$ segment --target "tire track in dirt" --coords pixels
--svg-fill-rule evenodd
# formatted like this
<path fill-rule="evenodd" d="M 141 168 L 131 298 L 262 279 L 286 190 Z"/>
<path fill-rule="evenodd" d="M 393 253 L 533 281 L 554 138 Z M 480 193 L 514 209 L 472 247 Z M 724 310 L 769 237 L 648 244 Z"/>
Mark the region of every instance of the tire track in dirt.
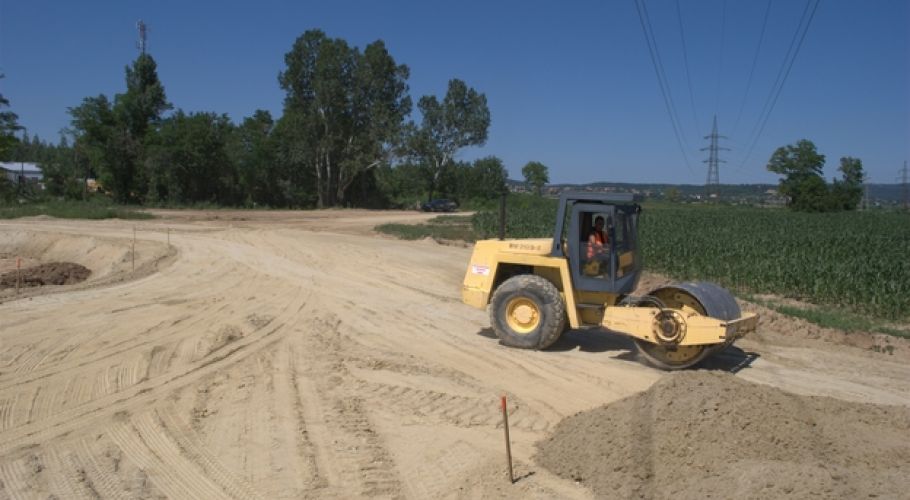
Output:
<path fill-rule="evenodd" d="M 61 498 L 98 499 L 100 496 L 92 481 L 86 481 L 78 475 L 77 470 L 81 469 L 79 465 L 74 463 L 72 457 L 62 452 L 57 448 L 53 446 L 43 448 L 42 460 L 46 467 L 50 488 L 55 496 Z"/>
<path fill-rule="evenodd" d="M 28 412 L 20 412 L 17 424 L 6 420 L 2 423 L 4 429 L 20 424 L 40 421 L 66 409 L 126 390 L 140 382 L 166 372 L 172 366 L 180 369 L 186 360 L 174 359 L 174 351 L 176 346 L 172 344 L 170 350 L 156 350 L 159 345 L 143 352 L 130 352 L 128 356 L 121 356 L 121 362 L 114 365 L 89 365 L 74 373 L 59 373 L 54 376 L 22 384 L 13 389 L 26 394 L 33 390 L 32 404 Z M 202 357 L 194 354 L 185 358 L 201 359 Z M 184 335 L 193 335 L 190 331 Z"/>
<path fill-rule="evenodd" d="M 306 413 L 304 407 L 311 403 L 302 399 L 296 360 L 291 356 L 289 347 L 286 343 L 278 349 L 277 364 L 285 368 L 279 372 L 279 375 L 273 400 L 275 405 L 277 415 L 286 421 L 294 422 L 294 447 L 282 447 L 282 455 L 274 457 L 276 461 L 288 464 L 293 468 L 294 483 L 301 493 L 315 492 L 326 487 L 328 483 L 320 470 L 316 454 L 316 447 L 310 435 L 311 425 L 307 423 Z M 281 433 L 282 429 L 276 425 L 271 431 L 275 434 Z"/>
<path fill-rule="evenodd" d="M 122 324 L 117 316 L 112 317 L 105 315 L 106 321 L 100 326 L 84 329 L 90 331 L 81 335 L 89 337 L 86 342 L 94 344 L 106 342 L 102 349 L 93 349 L 88 357 L 74 360 L 68 363 L 55 364 L 42 371 L 35 372 L 34 368 L 40 365 L 40 362 L 31 362 L 31 358 L 39 356 L 48 356 L 49 352 L 42 354 L 38 347 L 41 342 L 20 348 L 25 352 L 18 355 L 15 371 L 18 377 L 0 377 L 0 390 L 87 366 L 105 359 L 116 357 L 135 349 L 166 340 L 170 337 L 191 332 L 193 328 L 210 320 L 224 305 L 211 301 L 210 297 L 219 293 L 224 294 L 244 282 L 247 277 L 240 277 L 218 290 L 207 290 L 207 297 L 203 300 L 204 308 L 195 308 L 193 316 L 182 316 L 174 320 L 161 321 L 154 325 L 139 332 L 106 328 L 111 323 Z M 118 341 L 108 343 L 108 336 Z M 103 296 L 98 302 L 106 300 Z M 45 325 L 35 325 L 41 328 Z M 100 331 L 100 335 L 93 334 Z"/>
<path fill-rule="evenodd" d="M 93 485 L 93 489 L 98 492 L 101 498 L 128 499 L 129 495 L 128 489 L 125 484 L 121 481 L 117 475 L 109 473 L 100 463 L 97 457 L 99 453 L 91 449 L 89 444 L 86 440 L 82 440 L 73 448 L 73 452 L 81 467 L 77 471 L 83 476 L 85 481 L 89 482 Z"/>
<path fill-rule="evenodd" d="M 358 390 L 367 396 L 374 404 L 390 409 L 396 413 L 424 421 L 429 420 L 461 427 L 491 426 L 495 428 L 502 428 L 502 417 L 491 410 L 497 407 L 498 400 L 495 396 L 485 397 L 467 397 L 439 391 L 420 390 L 404 385 L 391 385 L 362 382 L 358 385 Z M 510 400 L 510 427 L 533 432 L 544 432 L 550 429 L 552 423 L 513 396 Z"/>
<path fill-rule="evenodd" d="M 21 379 L 13 379 L 5 388 L 21 393 L 29 391 L 40 392 L 41 387 L 52 387 L 51 391 L 44 392 L 32 411 L 24 413 L 18 410 L 19 396 L 3 406 L 8 409 L 4 413 L 3 428 L 8 429 L 22 423 L 32 423 L 71 407 L 76 407 L 88 401 L 120 392 L 169 369 L 189 360 L 188 368 L 178 366 L 179 371 L 190 372 L 194 362 L 236 338 L 221 338 L 211 342 L 200 342 L 193 328 L 194 324 L 210 323 L 212 317 L 218 317 L 220 322 L 225 320 L 224 303 L 218 310 L 206 309 L 191 322 L 187 322 L 167 332 L 165 336 L 179 336 L 163 355 L 155 356 L 161 353 L 161 345 L 156 343 L 150 353 L 145 352 L 124 358 L 126 350 L 122 348 L 112 352 L 104 352 L 94 360 L 79 362 L 72 368 L 79 371 L 75 374 L 69 372 L 70 366 L 56 367 L 49 372 L 27 381 L 39 389 L 33 389 Z M 243 281 L 252 286 L 251 291 L 271 288 L 260 286 L 267 276 L 253 274 L 249 276 L 238 276 L 238 282 Z M 113 366 L 103 366 L 99 361 L 119 355 L 121 362 Z M 227 316 L 227 321 L 256 316 L 243 311 L 232 316 Z M 159 338 L 139 342 L 130 347 L 141 346 L 146 347 L 163 339 Z M 280 290 L 266 295 L 265 299 L 279 299 Z M 182 356 L 175 354 L 180 345 L 188 346 Z M 267 321 L 259 324 L 252 334 L 267 326 Z M 235 287 L 236 283 L 229 281 L 228 286 Z M 287 293 L 280 301 L 287 301 Z M 78 384 L 73 381 L 82 379 Z M 89 392 L 92 396 L 86 397 Z"/>
<path fill-rule="evenodd" d="M 306 381 L 298 384 L 303 405 L 312 404 L 308 422 L 320 422 L 321 429 L 316 430 L 317 465 L 320 471 L 325 471 L 328 484 L 327 494 L 343 498 L 350 496 L 386 496 L 397 497 L 402 494 L 402 486 L 392 459 L 370 419 L 361 397 L 346 387 L 345 381 L 347 373 L 343 360 L 345 351 L 337 330 L 340 320 L 331 315 L 311 318 L 310 328 L 290 337 L 295 342 L 291 355 L 296 358 L 300 377 Z"/>
<path fill-rule="evenodd" d="M 41 422 L 25 424 L 9 430 L 0 435 L 0 454 L 8 453 L 12 450 L 27 445 L 29 441 L 39 440 L 55 435 L 66 434 L 80 427 L 88 426 L 96 421 L 157 399 L 184 385 L 198 380 L 208 374 L 230 365 L 280 340 L 281 333 L 275 334 L 284 327 L 286 321 L 290 320 L 303 309 L 307 302 L 306 295 L 300 294 L 286 305 L 280 317 L 266 327 L 225 346 L 202 359 L 184 366 L 178 371 L 170 371 L 125 389 L 57 413 Z"/>
<path fill-rule="evenodd" d="M 251 491 L 265 497 L 347 498 L 369 496 L 426 498 L 438 496 L 585 497 L 583 490 L 538 470 L 510 488 L 502 478 L 499 394 L 509 394 L 514 453 L 519 471 L 534 472 L 533 444 L 564 416 L 646 389 L 661 374 L 632 362 L 617 360 L 611 341 L 583 341 L 574 331 L 565 345 L 544 353 L 505 349 L 484 333 L 486 315 L 459 304 L 457 291 L 470 250 L 364 237 L 370 231 L 344 222 L 343 235 L 317 231 L 332 227 L 334 219 L 375 220 L 341 211 L 315 213 L 315 227 L 281 221 L 271 227 L 233 227 L 188 227 L 175 240 L 181 256 L 160 274 L 117 285 L 0 304 L 3 319 L 12 318 L 17 336 L 0 333 L 0 496 L 46 497 L 68 487 L 90 497 L 92 488 L 104 497 L 188 496 L 181 491 L 161 489 L 176 475 L 197 495 L 242 496 Z M 76 233 L 99 229 L 99 237 L 123 237 L 131 225 L 66 222 L 41 228 Z M 815 392 L 829 372 L 795 358 L 786 365 Z M 907 382 L 895 379 L 876 396 L 884 399 L 906 394 Z M 752 376 L 780 377 L 759 360 Z M 65 471 L 59 478 L 47 477 L 53 471 Z M 834 391 L 856 390 L 841 384 Z M 293 214 L 304 221 L 309 213 Z"/>
<path fill-rule="evenodd" d="M 0 493 L 4 493 L 5 498 L 27 498 L 26 493 L 31 489 L 29 486 L 31 477 L 24 464 L 24 458 L 19 460 L 7 461 L 0 463 Z"/>
<path fill-rule="evenodd" d="M 148 435 L 148 431 L 137 427 L 131 418 L 128 422 L 113 426 L 108 433 L 113 442 L 142 469 L 149 472 L 156 487 L 169 497 L 174 498 L 180 497 L 200 499 L 224 497 L 224 492 L 220 487 L 203 476 L 195 466 L 181 457 L 175 445 L 154 434 Z"/>
<path fill-rule="evenodd" d="M 231 304 L 209 303 L 202 309 L 196 308 L 189 321 L 177 321 L 151 328 L 152 338 L 133 335 L 130 342 L 99 342 L 108 349 L 94 350 L 93 359 L 68 364 L 65 359 L 77 348 L 75 343 L 67 346 L 65 352 L 36 343 L 21 349 L 11 361 L 16 363 L 20 378 L 4 378 L 6 393 L 16 391 L 15 397 L 2 400 L 4 427 L 12 427 L 25 420 L 25 427 L 0 434 L 0 444 L 7 459 L 28 450 L 17 436 L 46 442 L 49 435 L 65 435 L 117 414 L 128 416 L 131 408 L 148 403 L 174 389 L 178 382 L 191 383 L 187 375 L 207 371 L 216 372 L 256 350 L 265 349 L 279 341 L 286 321 L 298 315 L 306 302 L 303 286 L 279 286 L 274 277 L 253 271 L 246 263 L 239 268 L 221 267 L 237 280 L 218 280 L 226 296 L 243 287 L 256 301 L 242 305 L 235 314 Z M 75 463 L 75 455 L 57 456 L 52 452 L 46 457 L 52 468 L 64 470 L 55 480 L 68 482 L 66 486 L 52 485 L 53 489 L 74 492 L 82 476 L 93 484 L 107 484 L 107 493 L 118 490 L 102 479 L 89 479 L 90 471 L 98 472 L 98 467 Z M 229 485 L 228 475 L 186 437 L 185 428 L 180 426 L 180 437 L 171 439 L 179 444 L 181 450 L 195 450 L 188 454 L 189 461 L 198 464 L 202 474 L 217 478 L 220 485 Z M 221 322 L 238 323 L 242 319 L 254 327 L 251 333 L 240 332 L 236 329 L 223 328 L 208 335 L 198 336 L 198 327 L 211 322 L 214 317 Z M 223 488 L 237 498 L 252 498 L 251 490 L 236 486 Z M 147 438 L 160 446 L 165 445 L 148 423 L 140 420 Z M 29 388 L 34 389 L 31 409 L 23 414 L 20 403 Z M 135 314 L 136 307 L 117 308 L 117 314 L 128 316 Z M 280 334 L 265 345 L 249 346 L 276 333 Z M 261 313 L 277 309 L 279 318 L 273 320 L 270 315 Z M 166 413 L 157 413 L 164 422 L 170 416 Z M 99 346 L 98 338 L 89 340 L 93 347 Z M 67 406 L 75 406 L 76 411 L 66 411 Z M 120 397 L 111 405 L 112 396 Z M 52 421 L 35 423 L 44 418 Z M 78 404 L 89 399 L 91 404 Z M 81 425 L 69 425 L 74 420 Z"/>
<path fill-rule="evenodd" d="M 325 497 L 327 482 L 321 475 L 316 462 L 311 430 L 303 417 L 304 410 L 295 373 L 296 360 L 291 357 L 288 337 L 298 332 L 290 332 L 283 340 L 237 364 L 228 371 L 222 370 L 175 394 L 172 406 L 192 427 L 185 430 L 198 436 L 198 441 L 228 469 L 247 482 L 262 496 L 268 498 Z"/>
<path fill-rule="evenodd" d="M 199 494 L 198 498 L 214 498 L 208 491 L 213 487 L 219 491 L 217 497 L 228 496 L 234 498 L 252 499 L 260 497 L 245 483 L 238 480 L 201 446 L 193 436 L 195 435 L 174 413 L 170 405 L 165 404 L 160 408 L 130 417 L 129 423 L 119 427 L 119 432 L 111 434 L 114 440 L 131 457 L 139 456 L 147 468 L 165 469 L 174 471 L 179 485 L 184 485 L 191 496 Z M 153 475 L 153 480 L 159 488 L 163 488 Z M 138 450 L 136 446 L 142 446 L 143 450 Z M 130 432 L 128 436 L 123 432 Z"/>

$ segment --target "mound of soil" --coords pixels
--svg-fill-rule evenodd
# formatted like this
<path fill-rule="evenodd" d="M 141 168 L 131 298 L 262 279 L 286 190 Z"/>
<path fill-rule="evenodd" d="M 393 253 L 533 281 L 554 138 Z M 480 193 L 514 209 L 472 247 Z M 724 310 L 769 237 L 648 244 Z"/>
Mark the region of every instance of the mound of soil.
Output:
<path fill-rule="evenodd" d="M 798 396 L 772 387 L 745 382 L 727 373 L 693 371 L 668 374 L 645 392 L 590 411 L 580 413 L 561 421 L 550 438 L 538 443 L 537 462 L 558 475 L 587 485 L 598 496 L 616 498 L 902 498 L 910 491 L 910 408 L 854 403 L 823 397 Z"/>
<path fill-rule="evenodd" d="M 81 265 L 68 262 L 52 262 L 21 269 L 20 282 L 20 287 L 34 287 L 48 285 L 67 285 L 82 282 L 90 276 L 91 270 Z M 10 271 L 0 275 L 0 288 L 11 288 L 16 286 L 17 271 Z"/>

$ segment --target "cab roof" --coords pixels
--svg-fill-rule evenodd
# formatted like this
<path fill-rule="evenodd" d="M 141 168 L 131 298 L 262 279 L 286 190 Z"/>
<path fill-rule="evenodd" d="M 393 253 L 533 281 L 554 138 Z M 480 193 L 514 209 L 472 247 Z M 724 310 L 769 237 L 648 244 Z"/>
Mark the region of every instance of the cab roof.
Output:
<path fill-rule="evenodd" d="M 579 201 L 608 204 L 624 204 L 637 203 L 643 200 L 641 196 L 631 193 L 614 193 L 570 192 L 563 192 L 560 196 L 560 206 L 564 206 L 568 202 L 574 202 Z"/>

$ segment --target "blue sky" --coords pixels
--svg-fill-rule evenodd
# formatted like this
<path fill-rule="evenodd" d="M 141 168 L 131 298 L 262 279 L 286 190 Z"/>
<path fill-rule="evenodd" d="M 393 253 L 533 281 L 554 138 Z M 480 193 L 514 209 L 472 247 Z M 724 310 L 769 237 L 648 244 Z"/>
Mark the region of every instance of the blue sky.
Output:
<path fill-rule="evenodd" d="M 31 134 L 56 141 L 59 130 L 70 123 L 66 109 L 100 92 L 110 96 L 124 90 L 124 68 L 136 57 L 136 20 L 143 19 L 149 27 L 149 46 L 170 101 L 183 110 L 225 112 L 236 122 L 261 107 L 280 117 L 284 95 L 276 80 L 295 37 L 314 27 L 361 47 L 382 38 L 395 59 L 411 67 L 410 94 L 415 102 L 422 94 L 444 95 L 448 79 L 460 78 L 487 96 L 493 118 L 487 145 L 462 151 L 461 159 L 498 155 L 516 180 L 524 163 L 533 159 L 548 165 L 552 182 L 662 182 L 702 184 L 706 176 L 703 153 L 712 115 L 717 115 L 720 133 L 728 136 L 719 178 L 724 183 L 776 182 L 777 177 L 764 169 L 774 148 L 808 137 L 828 159 L 825 175 L 834 177 L 840 156 L 859 156 L 873 182 L 894 182 L 904 161 L 910 159 L 910 9 L 906 0 L 822 0 L 772 114 L 750 157 L 744 159 L 757 122 L 806 4 L 803 0 L 772 0 L 767 27 L 748 95 L 746 90 L 767 0 L 679 0 L 694 98 L 689 94 L 675 0 L 645 0 L 680 123 L 688 166 L 674 136 L 633 0 L 574 2 L 512 1 L 492 2 L 264 1 L 26 1 L 0 0 L 0 89 Z"/>

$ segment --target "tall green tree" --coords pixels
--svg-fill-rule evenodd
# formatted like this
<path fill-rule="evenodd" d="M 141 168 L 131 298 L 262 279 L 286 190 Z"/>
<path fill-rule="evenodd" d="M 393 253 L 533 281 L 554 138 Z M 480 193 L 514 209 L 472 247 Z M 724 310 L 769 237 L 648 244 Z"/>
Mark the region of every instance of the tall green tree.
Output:
<path fill-rule="evenodd" d="M 164 112 L 172 108 L 166 99 L 164 88 L 157 75 L 157 65 L 151 55 L 143 53 L 131 65 L 125 68 L 126 80 L 126 92 L 115 97 L 114 113 L 118 124 L 116 138 L 119 153 L 119 162 L 114 164 L 113 177 L 117 188 L 114 195 L 121 201 L 137 201 L 153 187 L 149 185 L 149 177 L 143 167 L 145 156 L 145 146 L 149 130 L 158 126 Z"/>
<path fill-rule="evenodd" d="M 10 156 L 19 142 L 14 133 L 21 128 L 17 122 L 18 116 L 10 110 L 3 108 L 9 108 L 10 104 L 8 100 L 0 93 L 0 161 L 10 160 Z M 11 202 L 15 197 L 15 187 L 5 174 L 0 173 L 0 201 L 7 203 Z M 0 80 L 5 76 L 0 73 Z"/>
<path fill-rule="evenodd" d="M 157 75 L 157 65 L 151 56 L 143 53 L 131 65 L 125 68 L 126 92 L 115 96 L 113 104 L 103 95 L 84 99 L 82 105 L 70 109 L 72 128 L 76 148 L 84 152 L 97 171 L 101 183 L 120 202 L 138 201 L 150 190 L 149 177 L 144 170 L 145 146 L 148 132 L 159 124 L 165 111 L 172 108 L 166 99 L 164 89 Z"/>
<path fill-rule="evenodd" d="M 457 152 L 464 147 L 483 145 L 486 141 L 491 118 L 485 95 L 468 86 L 460 79 L 451 79 L 445 96 L 441 103 L 435 96 L 422 96 L 418 103 L 418 107 L 422 115 L 421 125 L 410 132 L 409 153 L 426 171 L 428 199 L 432 199 L 439 185 L 440 179 L 446 169 L 452 166 Z"/>
<path fill-rule="evenodd" d="M 11 158 L 9 156 L 18 142 L 14 133 L 22 128 L 18 124 L 18 116 L 13 112 L 8 109 L 10 106 L 9 100 L 0 93 L 0 161 L 5 161 Z M 0 74 L 0 79 L 4 78 L 4 74 Z"/>
<path fill-rule="evenodd" d="M 778 148 L 771 157 L 767 166 L 768 170 L 783 176 L 780 182 L 780 192 L 789 198 L 788 205 L 795 210 L 806 211 L 824 211 L 828 209 L 830 203 L 827 186 L 822 176 L 825 156 L 818 153 L 815 144 L 803 138 L 794 145 L 789 145 Z"/>
<path fill-rule="evenodd" d="M 115 111 L 119 120 L 124 124 L 131 137 L 138 140 L 143 139 L 149 128 L 159 123 L 165 111 L 172 109 L 172 105 L 167 102 L 164 88 L 157 75 L 157 64 L 149 54 L 142 53 L 131 65 L 125 68 L 126 80 L 126 93 L 116 95 Z"/>
<path fill-rule="evenodd" d="M 842 157 L 840 160 L 840 165 L 838 169 L 842 174 L 842 180 L 835 179 L 831 189 L 831 204 L 833 209 L 838 210 L 855 210 L 859 205 L 862 199 L 863 191 L 864 174 L 861 159 L 850 157 Z"/>
<path fill-rule="evenodd" d="M 536 161 L 530 161 L 522 169 L 522 174 L 524 177 L 527 184 L 533 187 L 537 195 L 542 196 L 542 187 L 549 182 L 548 167 L 541 163 Z"/>
<path fill-rule="evenodd" d="M 492 200 L 497 198 L 508 191 L 507 186 L 507 172 L 500 158 L 493 156 L 488 156 L 474 161 L 470 169 L 470 183 L 468 184 L 466 194 L 471 198 L 483 200 Z"/>
<path fill-rule="evenodd" d="M 232 133 L 232 124 L 227 116 L 213 113 L 195 113 L 187 114 L 179 109 L 173 116 L 163 121 L 157 131 L 150 136 L 148 143 L 148 158 L 146 168 L 149 173 L 151 201 L 164 200 L 179 203 L 213 203 L 227 205 L 237 204 L 241 197 L 237 189 L 238 183 L 237 174 L 227 154 L 227 144 Z"/>
<path fill-rule="evenodd" d="M 279 76 L 279 83 L 286 92 L 282 129 L 293 129 L 294 145 L 286 145 L 281 149 L 303 153 L 293 157 L 295 164 L 312 170 L 315 177 L 318 207 L 327 207 L 347 203 L 347 193 L 353 182 L 366 171 L 390 162 L 400 141 L 402 125 L 411 108 L 406 82 L 410 72 L 407 67 L 396 63 L 380 39 L 370 44 L 362 52 L 343 40 L 329 38 L 321 30 L 309 30 L 299 37 L 285 57 L 286 69 Z"/>
<path fill-rule="evenodd" d="M 281 174 L 277 160 L 277 153 L 273 131 L 275 124 L 270 113 L 264 110 L 256 110 L 252 116 L 245 118 L 241 124 L 234 129 L 228 147 L 228 153 L 236 167 L 239 181 L 238 187 L 244 197 L 243 204 L 248 205 L 284 206 L 287 202 L 283 198 L 280 185 Z"/>
<path fill-rule="evenodd" d="M 111 103 L 105 95 L 84 98 L 80 105 L 68 109 L 71 119 L 70 133 L 74 138 L 73 146 L 75 150 L 74 154 L 81 171 L 86 172 L 86 177 L 96 175 L 99 182 L 106 190 L 116 186 L 119 179 L 114 173 L 118 171 L 117 164 L 122 155 L 116 139 L 118 135 L 118 126 Z"/>
<path fill-rule="evenodd" d="M 300 114 L 292 112 L 285 112 L 283 116 L 277 121 L 272 132 L 274 143 L 276 159 L 276 167 L 279 171 L 279 181 L 280 197 L 283 201 L 283 205 L 296 208 L 301 207 L 310 207 L 318 205 L 316 174 L 313 164 L 314 159 L 311 137 L 305 135 L 301 132 L 308 130 L 308 124 L 305 118 Z"/>

